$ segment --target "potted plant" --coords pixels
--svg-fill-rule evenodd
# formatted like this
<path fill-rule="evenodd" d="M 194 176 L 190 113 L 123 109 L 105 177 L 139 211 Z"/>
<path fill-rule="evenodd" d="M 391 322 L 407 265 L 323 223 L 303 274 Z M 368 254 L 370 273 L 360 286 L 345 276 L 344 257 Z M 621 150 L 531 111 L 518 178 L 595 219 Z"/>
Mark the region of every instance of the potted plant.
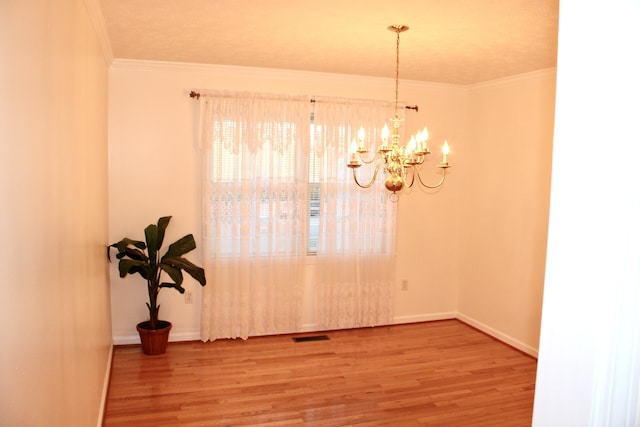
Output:
<path fill-rule="evenodd" d="M 184 293 L 182 272 L 185 271 L 203 286 L 206 285 L 205 271 L 182 256 L 196 248 L 196 244 L 192 234 L 186 235 L 170 245 L 164 255 L 160 256 L 160 251 L 171 216 L 159 218 L 157 225 L 151 224 L 144 229 L 146 242 L 125 238 L 107 247 L 108 260 L 111 261 L 111 248 L 117 248 L 116 257 L 119 261 L 119 273 L 120 277 L 136 273 L 146 280 L 149 300 L 146 305 L 149 311 L 149 320 L 137 324 L 144 354 L 160 354 L 165 352 L 169 334 L 172 324 L 158 318 L 159 309 L 158 300 L 159 291 L 163 288 L 175 288 L 179 293 Z M 171 280 L 161 281 L 165 274 Z"/>

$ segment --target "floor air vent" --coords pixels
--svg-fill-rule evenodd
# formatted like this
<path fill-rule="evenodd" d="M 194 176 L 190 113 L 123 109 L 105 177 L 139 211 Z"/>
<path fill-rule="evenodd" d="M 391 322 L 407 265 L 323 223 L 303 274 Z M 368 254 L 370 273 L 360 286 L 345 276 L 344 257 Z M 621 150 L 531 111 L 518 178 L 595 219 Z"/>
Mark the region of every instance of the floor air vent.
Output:
<path fill-rule="evenodd" d="M 320 341 L 329 340 L 329 337 L 326 335 L 312 335 L 314 336 L 292 337 L 293 341 L 297 343 L 302 342 Z"/>

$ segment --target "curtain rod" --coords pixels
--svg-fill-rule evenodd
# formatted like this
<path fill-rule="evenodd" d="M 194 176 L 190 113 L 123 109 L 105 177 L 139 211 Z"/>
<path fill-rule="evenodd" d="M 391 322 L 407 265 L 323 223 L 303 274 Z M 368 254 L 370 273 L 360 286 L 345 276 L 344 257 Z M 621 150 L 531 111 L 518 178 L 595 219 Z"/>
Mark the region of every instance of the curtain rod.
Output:
<path fill-rule="evenodd" d="M 190 97 L 193 98 L 200 100 L 199 99 L 201 95 L 201 93 L 195 91 L 191 91 L 189 94 Z M 419 107 L 416 105 L 412 106 L 405 106 L 405 108 L 410 110 L 414 110 L 417 112 Z M 311 104 L 312 103 L 314 103 L 317 101 L 314 99 L 310 99 Z"/>

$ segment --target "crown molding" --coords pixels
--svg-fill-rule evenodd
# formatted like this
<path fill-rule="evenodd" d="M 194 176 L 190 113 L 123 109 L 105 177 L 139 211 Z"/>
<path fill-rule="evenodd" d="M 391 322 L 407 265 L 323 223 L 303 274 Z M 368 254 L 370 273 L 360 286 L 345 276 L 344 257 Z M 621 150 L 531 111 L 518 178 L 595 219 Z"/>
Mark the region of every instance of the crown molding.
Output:
<path fill-rule="evenodd" d="M 308 71 L 224 65 L 144 60 L 114 59 L 111 64 L 112 69 L 147 71 L 205 72 L 215 74 L 239 76 L 249 78 L 258 78 L 274 80 L 284 80 L 288 81 L 295 80 L 318 80 L 329 82 L 368 84 L 383 84 L 387 85 L 393 83 L 394 79 L 390 77 L 380 77 Z M 466 87 L 453 84 L 400 79 L 400 85 L 405 86 L 458 89 Z"/>
<path fill-rule="evenodd" d="M 99 0 L 84 0 L 83 2 L 93 28 L 101 48 L 107 66 L 110 66 L 114 60 L 112 48 L 107 32 L 104 18 Z"/>
<path fill-rule="evenodd" d="M 550 68 L 544 69 L 510 76 L 478 83 L 470 84 L 464 87 L 471 89 L 494 86 L 516 82 L 530 79 L 556 75 L 557 67 Z"/>
<path fill-rule="evenodd" d="M 304 81 L 320 80 L 325 82 L 369 84 L 390 84 L 394 78 L 331 73 L 295 70 L 210 64 L 144 60 L 120 59 L 116 58 L 111 61 L 111 69 L 120 70 L 149 71 L 201 72 L 215 74 L 241 76 L 241 77 L 291 81 L 293 80 Z M 455 84 L 400 79 L 400 85 L 404 87 L 456 90 L 465 90 L 493 86 L 547 76 L 555 76 L 557 67 L 553 67 L 478 83 L 461 85 Z"/>

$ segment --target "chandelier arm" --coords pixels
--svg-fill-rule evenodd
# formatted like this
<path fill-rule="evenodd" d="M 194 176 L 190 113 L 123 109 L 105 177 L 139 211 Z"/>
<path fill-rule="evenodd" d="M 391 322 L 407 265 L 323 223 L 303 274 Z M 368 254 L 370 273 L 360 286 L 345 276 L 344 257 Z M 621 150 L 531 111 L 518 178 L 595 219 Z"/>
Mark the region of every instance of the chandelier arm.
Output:
<path fill-rule="evenodd" d="M 356 168 L 353 168 L 353 177 L 355 182 L 359 187 L 364 189 L 372 187 L 376 179 L 378 172 L 380 168 L 381 162 L 378 162 L 374 171 L 374 172 L 373 176 L 371 180 L 368 184 L 362 184 L 358 181 L 356 173 Z"/>
<path fill-rule="evenodd" d="M 429 189 L 436 189 L 441 186 L 444 182 L 446 177 L 446 168 L 442 166 L 442 175 L 441 179 L 436 185 L 432 186 L 428 185 L 423 182 L 420 174 L 418 170 L 413 173 L 417 174 L 418 178 L 419 181 L 422 186 Z"/>
<path fill-rule="evenodd" d="M 411 166 L 407 168 L 406 167 L 403 173 L 403 180 L 405 185 L 409 188 L 411 188 L 413 186 L 415 178 L 416 172 L 416 168 L 415 166 Z M 407 182 L 406 177 L 408 168 L 412 169 L 411 180 L 410 182 Z"/>
<path fill-rule="evenodd" d="M 376 152 L 370 160 L 366 160 L 363 156 L 363 152 L 359 152 L 359 157 L 362 162 L 366 164 L 370 164 L 374 162 L 378 157 L 379 153 L 377 150 Z"/>

